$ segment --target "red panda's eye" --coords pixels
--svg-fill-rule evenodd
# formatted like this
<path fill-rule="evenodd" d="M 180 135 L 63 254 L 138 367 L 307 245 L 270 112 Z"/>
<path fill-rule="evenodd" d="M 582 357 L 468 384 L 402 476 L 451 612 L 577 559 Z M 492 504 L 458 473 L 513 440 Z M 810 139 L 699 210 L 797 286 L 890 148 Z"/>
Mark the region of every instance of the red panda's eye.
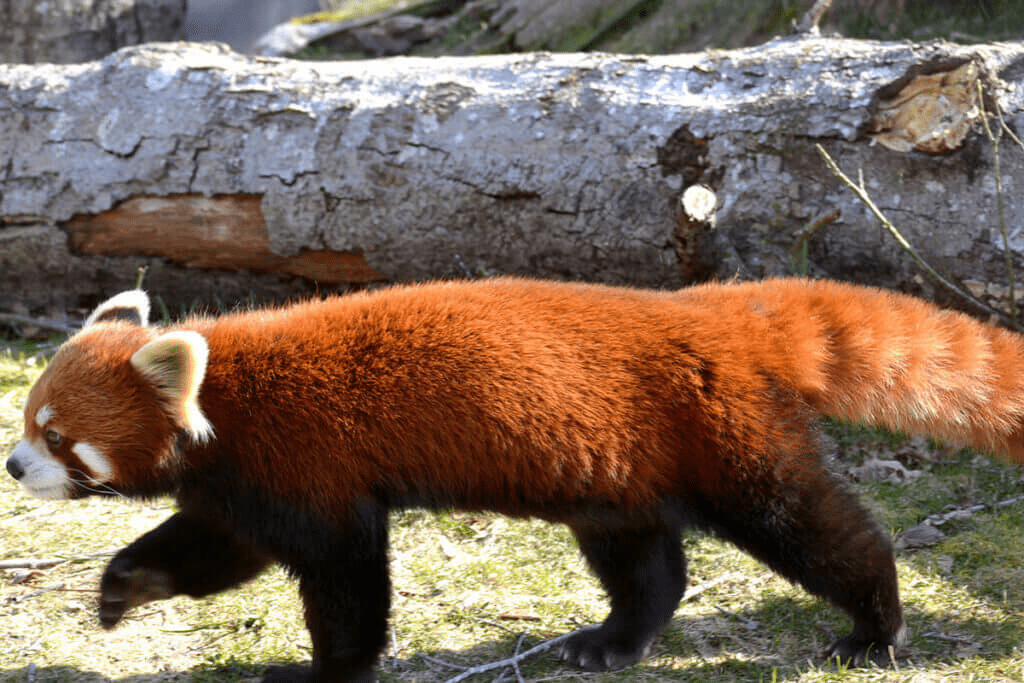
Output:
<path fill-rule="evenodd" d="M 64 436 L 53 430 L 47 430 L 44 435 L 45 440 L 50 447 L 57 448 L 64 442 Z"/>

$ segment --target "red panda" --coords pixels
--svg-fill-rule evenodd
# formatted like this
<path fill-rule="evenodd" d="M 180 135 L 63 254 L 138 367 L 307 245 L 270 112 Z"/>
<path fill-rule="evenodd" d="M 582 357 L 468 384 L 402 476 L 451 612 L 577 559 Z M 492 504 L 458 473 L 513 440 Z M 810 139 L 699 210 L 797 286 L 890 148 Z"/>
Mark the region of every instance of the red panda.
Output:
<path fill-rule="evenodd" d="M 31 493 L 48 498 L 175 495 L 181 511 L 116 554 L 101 577 L 100 622 L 112 628 L 132 606 L 176 594 L 204 596 L 250 579 L 273 561 L 297 576 L 313 645 L 312 667 L 270 668 L 265 681 L 373 682 L 388 618 L 387 511 L 405 506 L 489 511 L 566 523 L 610 598 L 611 612 L 600 626 L 582 629 L 562 644 L 560 657 L 591 671 L 627 666 L 643 658 L 680 603 L 687 577 L 680 532 L 694 527 L 725 538 L 850 615 L 854 629 L 831 645 L 828 656 L 885 663 L 905 633 L 890 537 L 826 465 L 815 430 L 819 414 L 937 435 L 1022 460 L 1024 406 L 1023 339 L 907 296 L 838 283 L 791 280 L 700 286 L 672 292 L 511 279 L 409 286 L 215 318 L 195 317 L 168 328 L 147 325 L 148 300 L 141 291 L 126 292 L 101 305 L 55 355 L 26 400 L 24 437 L 6 462 L 7 471 Z"/>

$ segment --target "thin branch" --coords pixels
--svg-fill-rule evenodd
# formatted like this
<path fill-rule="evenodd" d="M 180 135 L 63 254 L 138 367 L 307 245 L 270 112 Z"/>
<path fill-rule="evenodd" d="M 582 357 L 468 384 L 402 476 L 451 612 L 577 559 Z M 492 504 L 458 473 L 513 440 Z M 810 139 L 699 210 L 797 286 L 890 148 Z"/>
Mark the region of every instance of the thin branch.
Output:
<path fill-rule="evenodd" d="M 794 29 L 796 33 L 801 34 L 818 35 L 819 31 L 819 24 L 831 5 L 831 0 L 817 0 L 814 4 L 804 15 L 799 23 L 794 25 Z"/>
<path fill-rule="evenodd" d="M 978 512 L 992 510 L 996 510 L 1015 505 L 1024 502 L 1024 496 L 1020 496 L 1013 498 L 1004 500 L 989 504 L 979 504 L 957 509 L 944 513 L 937 513 L 929 516 L 918 524 L 927 524 L 931 526 L 938 526 L 954 519 L 959 520 L 967 518 Z"/>
<path fill-rule="evenodd" d="M 817 149 L 832 172 L 853 191 L 856 196 L 864 203 L 879 221 L 926 274 L 986 314 L 997 317 L 1003 324 L 1017 331 L 1024 331 L 1018 323 L 1002 312 L 995 309 L 980 301 L 964 290 L 948 280 L 931 267 L 881 211 L 869 196 L 864 183 L 862 171 L 857 184 L 842 172 L 836 163 L 820 144 L 816 144 Z"/>
<path fill-rule="evenodd" d="M 79 326 L 69 324 L 65 322 L 51 319 L 35 318 L 14 314 L 0 313 L 0 322 L 34 326 L 46 329 L 54 330 L 62 333 L 71 334 L 78 331 Z"/>
<path fill-rule="evenodd" d="M 137 270 L 137 274 L 135 286 L 135 289 L 142 289 L 144 279 L 148 271 L 148 266 L 139 266 Z"/>
<path fill-rule="evenodd" d="M 502 630 L 511 635 L 517 635 L 521 632 L 494 621 L 486 619 L 474 617 L 474 620 L 485 625 L 493 627 Z"/>
<path fill-rule="evenodd" d="M 50 558 L 42 559 L 21 558 L 17 559 L 5 560 L 0 560 L 0 570 L 19 569 L 29 569 L 33 570 L 50 568 L 68 562 L 68 558 Z"/>
<path fill-rule="evenodd" d="M 513 667 L 516 677 L 517 683 L 524 683 L 524 679 L 519 667 L 519 657 L 522 644 L 527 634 L 524 631 L 518 638 L 513 658 Z"/>
<path fill-rule="evenodd" d="M 389 629 L 391 641 L 392 649 L 392 659 L 395 664 L 398 660 L 399 648 L 396 631 L 392 624 Z"/>
<path fill-rule="evenodd" d="M 1005 122 L 1001 110 L 997 103 L 994 112 L 999 119 L 1002 130 L 1024 151 L 1024 143 Z"/>
<path fill-rule="evenodd" d="M 733 578 L 729 574 L 724 574 L 691 589 L 686 592 L 681 602 L 685 603 L 696 598 L 704 592 Z"/>
<path fill-rule="evenodd" d="M 947 635 L 936 631 L 930 631 L 922 634 L 922 637 L 934 639 L 946 642 L 962 644 L 969 644 L 973 641 L 967 638 Z"/>
<path fill-rule="evenodd" d="M 457 676 L 446 680 L 445 683 L 458 683 L 467 679 L 472 676 L 497 669 L 503 669 L 511 666 L 517 668 L 518 662 L 545 651 L 557 645 L 571 637 L 574 633 L 569 633 L 543 642 L 536 646 L 522 653 L 509 658 L 474 667 L 467 669 Z"/>
<path fill-rule="evenodd" d="M 462 665 L 424 654 L 420 653 L 417 656 L 426 661 L 435 664 L 448 668 L 464 671 L 469 669 L 471 667 L 464 665 Z"/>
<path fill-rule="evenodd" d="M 760 624 L 755 620 L 743 616 L 739 614 L 726 609 L 718 605 L 715 605 L 715 609 L 724 615 L 735 619 L 741 622 L 742 625 L 749 631 L 754 631 L 760 628 Z"/>
<path fill-rule="evenodd" d="M 88 555 L 62 558 L 17 558 L 5 560 L 0 560 L 0 570 L 15 569 L 33 569 L 31 570 L 51 568 L 66 563 L 74 563 L 92 560 L 113 555 L 118 551 L 110 550 Z"/>
<path fill-rule="evenodd" d="M 797 240 L 792 251 L 793 265 L 799 275 L 806 276 L 809 257 L 808 247 L 810 240 L 817 231 L 839 219 L 841 215 L 841 211 L 838 207 L 831 211 L 814 218 L 803 227 L 797 234 Z"/>
<path fill-rule="evenodd" d="M 1000 231 L 1003 241 L 1009 288 L 1009 305 L 1011 318 L 1016 322 L 1017 318 L 1017 308 L 1016 304 L 1013 259 L 1009 242 L 1005 216 L 999 149 L 1000 142 L 1005 125 L 1001 128 L 998 136 L 994 135 L 989 124 L 988 117 L 984 107 L 984 94 L 980 78 L 976 81 L 983 126 L 992 146 L 998 211 Z"/>
<path fill-rule="evenodd" d="M 55 591 L 59 591 L 65 588 L 65 583 L 55 584 L 55 585 L 38 589 L 25 594 L 10 598 L 10 600 L 17 603 L 33 598 L 46 593 Z"/>

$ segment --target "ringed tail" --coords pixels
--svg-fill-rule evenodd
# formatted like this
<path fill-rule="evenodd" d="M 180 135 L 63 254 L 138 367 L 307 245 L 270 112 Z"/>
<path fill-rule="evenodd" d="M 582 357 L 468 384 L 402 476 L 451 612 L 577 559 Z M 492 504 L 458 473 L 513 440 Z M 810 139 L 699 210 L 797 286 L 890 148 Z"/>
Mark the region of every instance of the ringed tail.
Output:
<path fill-rule="evenodd" d="M 792 380 L 794 388 L 813 409 L 833 418 L 873 424 L 908 434 L 927 434 L 1024 462 L 1024 340 L 1021 336 L 903 294 L 834 282 L 783 279 L 724 287 L 700 287 L 682 291 L 728 309 L 745 301 L 746 310 L 766 322 L 770 338 L 764 345 L 773 370 Z"/>

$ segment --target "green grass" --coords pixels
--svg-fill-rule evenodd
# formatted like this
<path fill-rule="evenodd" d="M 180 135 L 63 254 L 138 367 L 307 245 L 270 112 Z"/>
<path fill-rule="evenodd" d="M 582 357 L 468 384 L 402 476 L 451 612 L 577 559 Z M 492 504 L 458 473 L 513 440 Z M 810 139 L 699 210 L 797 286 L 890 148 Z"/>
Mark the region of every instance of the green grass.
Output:
<path fill-rule="evenodd" d="M 884 40 L 909 39 L 920 41 L 942 38 L 964 43 L 1019 39 L 1024 31 L 1024 3 L 1019 0 L 975 0 L 968 2 L 960 2 L 949 0 L 907 0 L 904 13 L 883 18 L 870 11 L 853 12 L 836 16 L 835 21 L 843 35 Z"/>
<path fill-rule="evenodd" d="M 407 6 L 411 3 L 407 0 L 348 0 L 334 9 L 297 17 L 291 21 L 295 23 L 341 22 L 375 14 L 400 7 Z"/>
<path fill-rule="evenodd" d="M 844 615 L 783 580 L 732 547 L 698 534 L 684 538 L 693 598 L 685 600 L 649 659 L 625 671 L 589 675 L 564 667 L 547 653 L 520 665 L 526 680 L 567 681 L 1019 681 L 1024 671 L 1024 504 L 975 514 L 942 526 L 948 538 L 934 547 L 898 553 L 898 569 L 911 637 L 895 671 L 839 670 L 820 659 L 822 649 L 850 626 Z M 0 571 L 0 682 L 26 681 L 32 663 L 38 681 L 250 681 L 267 663 L 306 661 L 311 653 L 294 584 L 281 570 L 272 570 L 244 587 L 204 600 L 177 598 L 137 609 L 116 629 L 105 633 L 95 622 L 95 589 L 106 558 L 89 556 L 120 547 L 171 514 L 169 500 L 144 503 L 103 500 L 52 502 L 29 499 L 7 476 L 0 477 L 0 558 L 72 556 L 80 560 L 33 573 L 22 570 Z M 458 673 L 440 661 L 470 666 L 510 657 L 523 633 L 523 649 L 604 617 L 608 605 L 565 528 L 536 521 L 513 520 L 490 514 L 438 513 L 415 510 L 392 514 L 393 637 L 381 661 L 381 681 L 442 681 Z M 855 485 L 885 526 L 895 534 L 950 507 L 998 501 L 1020 495 L 1020 468 L 917 440 L 841 425 L 827 424 L 840 471 L 870 458 L 897 459 L 922 475 L 911 484 L 863 483 Z M 0 454 L 12 448 L 21 431 L 21 404 L 42 363 L 28 364 L 31 348 L 14 355 L 0 352 Z M 473 680 L 492 681 L 499 673 L 492 671 Z"/>
<path fill-rule="evenodd" d="M 809 0 L 623 0 L 586 11 L 560 25 L 543 26 L 539 34 L 533 29 L 523 32 L 529 39 L 491 24 L 492 16 L 503 16 L 497 4 L 445 10 L 443 0 L 418 2 L 395 0 L 337 0 L 335 10 L 302 17 L 294 21 L 345 21 L 404 6 L 409 14 L 438 16 L 455 11 L 458 21 L 445 35 L 416 47 L 413 54 L 484 53 L 541 49 L 556 51 L 596 50 L 629 53 L 669 53 L 756 45 L 777 36 L 787 36 L 813 3 Z M 974 0 L 968 3 L 951 0 L 906 0 L 902 12 L 895 0 L 878 0 L 838 5 L 826 15 L 823 26 L 826 33 L 836 32 L 851 38 L 922 41 L 941 38 L 963 43 L 1020 39 L 1024 31 L 1024 0 Z M 320 44 L 306 49 L 301 56 L 310 59 L 354 58 L 357 54 L 338 54 Z"/>

